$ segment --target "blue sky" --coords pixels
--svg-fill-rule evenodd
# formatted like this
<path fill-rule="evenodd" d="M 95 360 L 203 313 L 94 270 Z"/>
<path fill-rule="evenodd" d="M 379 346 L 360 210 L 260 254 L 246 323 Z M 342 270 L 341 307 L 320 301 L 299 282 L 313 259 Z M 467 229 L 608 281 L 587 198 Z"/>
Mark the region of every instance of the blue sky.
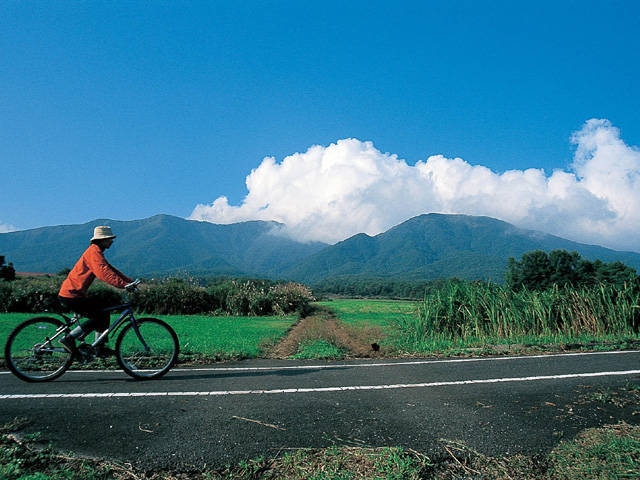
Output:
<path fill-rule="evenodd" d="M 253 219 L 282 221 L 300 238 L 334 242 L 361 231 L 374 235 L 416 214 L 433 211 L 487 215 L 580 241 L 638 251 L 640 159 L 640 97 L 637 86 L 640 69 L 640 2 L 632 1 L 308 1 L 60 2 L 8 0 L 0 3 L 0 155 L 3 182 L 0 192 L 0 231 L 89 222 L 97 218 L 132 220 L 162 213 L 223 223 Z"/>

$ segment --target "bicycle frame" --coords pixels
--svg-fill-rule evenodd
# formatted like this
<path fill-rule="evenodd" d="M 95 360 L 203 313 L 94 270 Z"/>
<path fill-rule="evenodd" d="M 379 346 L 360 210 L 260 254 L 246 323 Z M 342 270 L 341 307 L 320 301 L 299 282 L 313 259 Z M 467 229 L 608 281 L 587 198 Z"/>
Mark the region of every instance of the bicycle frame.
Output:
<path fill-rule="evenodd" d="M 116 311 L 121 312 L 119 317 L 110 324 L 108 328 L 100 333 L 92 343 L 90 343 L 91 347 L 95 347 L 103 342 L 105 338 L 119 329 L 128 318 L 137 336 L 144 348 L 148 351 L 149 347 L 140 333 L 133 311 L 133 309 L 130 303 L 121 304 L 106 308 L 101 311 L 106 312 L 112 312 Z M 71 317 L 60 312 L 56 312 L 65 320 L 65 325 L 49 340 L 53 340 L 66 331 L 70 329 L 74 323 L 85 317 L 75 312 Z"/>
<path fill-rule="evenodd" d="M 100 344 L 105 337 L 111 333 L 115 332 L 124 322 L 125 319 L 128 318 L 136 335 L 145 349 L 147 351 L 151 350 L 141 334 L 130 303 L 126 303 L 104 309 L 103 311 L 109 312 L 114 311 L 122 311 L 122 312 L 118 319 L 111 323 L 107 330 L 101 333 L 96 339 L 92 345 L 94 347 Z"/>

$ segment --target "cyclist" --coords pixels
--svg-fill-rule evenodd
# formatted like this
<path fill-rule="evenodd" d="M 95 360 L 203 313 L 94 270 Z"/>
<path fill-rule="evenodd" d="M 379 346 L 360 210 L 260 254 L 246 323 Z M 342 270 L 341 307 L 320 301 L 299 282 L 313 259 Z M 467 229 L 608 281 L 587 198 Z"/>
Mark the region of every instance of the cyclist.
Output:
<path fill-rule="evenodd" d="M 58 295 L 60 303 L 65 307 L 88 318 L 84 324 L 76 327 L 60 341 L 63 347 L 72 354 L 78 351 L 74 341 L 84 339 L 87 334 L 92 331 L 102 331 L 108 329 L 110 317 L 109 313 L 102 310 L 109 305 L 104 305 L 98 300 L 87 297 L 87 292 L 93 281 L 97 278 L 117 288 L 124 289 L 125 286 L 133 281 L 108 263 L 103 252 L 110 247 L 116 237 L 109 226 L 97 226 L 91 239 L 91 243 L 71 270 L 62 284 Z M 106 349 L 101 353 L 108 354 L 110 349 Z"/>

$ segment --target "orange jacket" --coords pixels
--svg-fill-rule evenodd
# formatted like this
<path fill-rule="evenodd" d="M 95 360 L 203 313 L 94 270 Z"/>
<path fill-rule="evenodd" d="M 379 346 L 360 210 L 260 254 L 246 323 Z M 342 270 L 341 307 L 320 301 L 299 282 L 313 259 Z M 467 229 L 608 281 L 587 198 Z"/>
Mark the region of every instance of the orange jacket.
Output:
<path fill-rule="evenodd" d="M 133 280 L 120 272 L 109 264 L 105 258 L 101 249 L 95 244 L 91 244 L 76 263 L 62 284 L 59 292 L 59 296 L 69 298 L 86 297 L 88 289 L 96 277 L 101 280 L 117 288 L 122 288 Z"/>

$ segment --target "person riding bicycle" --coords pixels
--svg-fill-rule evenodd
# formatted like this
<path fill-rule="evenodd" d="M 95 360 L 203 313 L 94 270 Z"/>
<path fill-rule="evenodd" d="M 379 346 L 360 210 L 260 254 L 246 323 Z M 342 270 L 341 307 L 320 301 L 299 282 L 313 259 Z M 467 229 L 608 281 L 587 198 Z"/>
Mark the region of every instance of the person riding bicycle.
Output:
<path fill-rule="evenodd" d="M 110 317 L 108 312 L 102 310 L 108 306 L 98 300 L 88 297 L 87 292 L 93 281 L 97 278 L 119 289 L 124 289 L 126 285 L 130 284 L 133 280 L 116 269 L 108 263 L 103 252 L 110 247 L 116 237 L 109 226 L 97 226 L 91 239 L 91 243 L 71 270 L 63 282 L 58 294 L 59 301 L 63 306 L 88 318 L 87 322 L 76 327 L 60 341 L 64 348 L 72 354 L 77 350 L 75 341 L 84 339 L 86 335 L 92 331 L 103 331 L 108 328 Z"/>

